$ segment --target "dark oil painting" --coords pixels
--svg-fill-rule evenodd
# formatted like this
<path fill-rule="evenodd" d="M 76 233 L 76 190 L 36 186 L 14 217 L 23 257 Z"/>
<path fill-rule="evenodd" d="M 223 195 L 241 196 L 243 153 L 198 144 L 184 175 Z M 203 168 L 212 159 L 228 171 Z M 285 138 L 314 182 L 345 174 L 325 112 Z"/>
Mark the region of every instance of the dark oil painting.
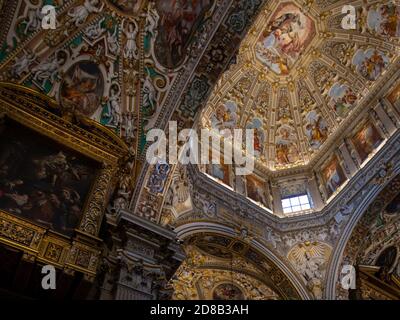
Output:
<path fill-rule="evenodd" d="M 156 0 L 156 8 L 160 18 L 158 29 L 158 35 L 156 41 L 155 51 L 158 61 L 164 66 L 168 68 L 175 68 L 181 63 L 185 55 L 185 51 L 192 39 L 195 31 L 204 20 L 205 15 L 212 7 L 214 0 Z"/>
<path fill-rule="evenodd" d="M 98 163 L 70 150 L 35 132 L 11 120 L 7 120 L 0 128 L 0 209 L 20 217 L 27 219 L 65 235 L 70 236 L 80 221 L 85 201 L 98 170 Z"/>
<path fill-rule="evenodd" d="M 363 161 L 382 143 L 384 139 L 380 135 L 378 131 L 373 124 L 368 122 L 360 129 L 352 139 L 352 141 L 358 154 L 359 154 L 361 161 Z"/>

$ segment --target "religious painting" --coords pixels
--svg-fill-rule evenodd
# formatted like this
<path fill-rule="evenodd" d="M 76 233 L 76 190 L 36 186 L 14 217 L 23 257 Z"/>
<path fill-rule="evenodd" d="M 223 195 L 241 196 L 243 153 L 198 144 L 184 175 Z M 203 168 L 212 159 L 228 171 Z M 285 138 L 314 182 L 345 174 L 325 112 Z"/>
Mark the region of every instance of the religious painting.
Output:
<path fill-rule="evenodd" d="M 391 104 L 392 103 L 394 105 L 398 102 L 400 101 L 400 82 L 395 88 L 389 95 L 387 98 Z"/>
<path fill-rule="evenodd" d="M 115 7 L 125 14 L 131 15 L 139 13 L 140 10 L 143 5 L 144 1 L 145 0 L 109 0 Z"/>
<path fill-rule="evenodd" d="M 268 205 L 265 182 L 259 179 L 253 175 L 247 175 L 246 178 L 247 192 L 247 196 L 251 199 L 261 204 L 266 207 L 268 206 Z"/>
<path fill-rule="evenodd" d="M 85 116 L 92 118 L 99 118 L 101 111 L 101 102 L 104 92 L 104 81 L 103 76 L 99 67 L 96 63 L 89 61 L 81 61 L 69 67 L 63 78 L 60 91 L 60 101 L 63 107 L 68 110 L 73 110 Z"/>
<path fill-rule="evenodd" d="M 388 3 L 390 4 L 381 5 L 375 9 L 373 8 L 368 11 L 367 22 L 368 28 L 374 31 L 380 35 L 390 37 L 396 37 L 400 36 L 400 6 L 396 5 L 393 3 Z"/>
<path fill-rule="evenodd" d="M 262 127 L 262 120 L 258 118 L 254 118 L 252 121 L 247 124 L 246 129 L 248 129 L 253 130 L 254 136 L 253 149 L 254 147 L 254 154 L 257 158 L 257 156 L 262 156 L 264 153 L 265 133 L 265 132 Z"/>
<path fill-rule="evenodd" d="M 212 176 L 216 178 L 225 184 L 229 186 L 231 185 L 230 180 L 230 168 L 228 165 L 222 164 L 222 162 L 219 164 L 211 164 L 209 167 L 209 172 Z"/>
<path fill-rule="evenodd" d="M 237 113 L 238 107 L 236 103 L 232 101 L 227 101 L 227 102 L 219 104 L 213 114 L 211 118 L 211 127 L 218 130 L 223 131 L 223 135 L 227 135 L 228 136 L 232 134 L 232 130 L 236 128 L 238 117 Z"/>
<path fill-rule="evenodd" d="M 346 177 L 342 168 L 336 156 L 334 156 L 329 162 L 322 170 L 322 175 L 328 195 L 329 198 L 346 180 Z"/>
<path fill-rule="evenodd" d="M 289 125 L 285 124 L 277 129 L 276 136 L 276 160 L 279 165 L 286 165 L 296 163 L 299 159 L 299 150 L 297 144 L 297 136 L 294 128 Z"/>
<path fill-rule="evenodd" d="M 384 70 L 389 64 L 389 58 L 383 53 L 375 49 L 369 49 L 364 51 L 360 48 L 355 54 L 352 59 L 352 63 L 356 68 L 357 72 L 366 79 L 370 81 L 375 81 L 381 75 Z"/>
<path fill-rule="evenodd" d="M 323 143 L 327 139 L 328 133 L 328 127 L 326 122 L 315 110 L 311 110 L 305 117 L 306 122 L 305 129 L 306 134 L 309 140 L 310 146 L 314 149 L 318 149 Z"/>
<path fill-rule="evenodd" d="M 335 83 L 329 91 L 328 94 L 330 98 L 329 104 L 336 113 L 340 118 L 344 118 L 348 113 L 356 104 L 358 99 L 356 95 L 351 88 L 346 85 L 338 83 Z"/>
<path fill-rule="evenodd" d="M 11 121 L 7 121 L 1 132 L 0 163 L 0 209 L 15 215 L 32 221 L 65 235 L 72 235 L 73 231 L 79 224 L 84 207 L 85 200 L 95 179 L 99 167 L 97 163 L 70 150 L 31 130 Z"/>
<path fill-rule="evenodd" d="M 286 75 L 315 36 L 315 26 L 313 21 L 303 13 L 301 12 L 300 8 L 292 3 L 284 3 L 279 6 L 265 29 L 261 35 L 256 45 L 256 56 L 265 66 L 278 75 Z"/>
<path fill-rule="evenodd" d="M 382 143 L 383 139 L 375 127 L 372 123 L 368 122 L 353 136 L 351 140 L 362 162 Z"/>
<path fill-rule="evenodd" d="M 231 283 L 222 283 L 224 284 L 219 284 L 213 291 L 213 300 L 244 300 L 245 298 L 243 293 L 241 289 L 237 286 Z"/>
<path fill-rule="evenodd" d="M 182 63 L 185 56 L 185 51 L 193 38 L 195 32 L 204 21 L 204 18 L 213 6 L 214 0 L 156 0 L 156 8 L 160 17 L 158 24 L 158 32 L 155 44 L 155 53 L 158 61 L 164 66 L 171 69 L 176 67 Z"/>

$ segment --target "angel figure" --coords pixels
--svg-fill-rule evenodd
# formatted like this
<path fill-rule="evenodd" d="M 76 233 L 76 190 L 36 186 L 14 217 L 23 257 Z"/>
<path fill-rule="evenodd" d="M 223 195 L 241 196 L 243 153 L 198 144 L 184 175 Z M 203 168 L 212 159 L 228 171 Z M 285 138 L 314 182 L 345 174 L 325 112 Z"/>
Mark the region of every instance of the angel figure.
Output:
<path fill-rule="evenodd" d="M 134 124 L 133 113 L 131 112 L 127 112 L 127 113 L 123 115 L 124 126 L 125 132 L 125 137 L 128 139 L 132 138 L 134 135 Z"/>
<path fill-rule="evenodd" d="M 155 7 L 155 6 L 154 2 L 149 2 L 146 18 L 145 32 L 151 35 L 152 38 L 155 38 L 157 34 L 157 31 L 156 31 L 160 17 Z"/>
<path fill-rule="evenodd" d="M 149 75 L 147 75 L 146 79 L 143 85 L 143 104 L 144 116 L 149 117 L 153 115 L 157 107 L 156 89 L 155 88 L 153 84 Z"/>
<path fill-rule="evenodd" d="M 113 215 L 117 214 L 122 210 L 124 210 L 128 208 L 128 202 L 127 195 L 122 191 L 118 190 L 117 194 L 115 198 L 112 203 L 112 204 L 109 205 L 107 209 L 108 212 Z"/>
<path fill-rule="evenodd" d="M 41 8 L 33 9 L 35 8 L 31 8 L 28 10 L 27 17 L 28 21 L 27 22 L 24 30 L 24 34 L 27 35 L 29 31 L 37 31 L 41 26 L 42 21 L 44 16 L 41 12 Z"/>
<path fill-rule="evenodd" d="M 57 59 L 49 59 L 45 62 L 36 66 L 32 69 L 32 73 L 34 74 L 33 81 L 40 82 L 41 87 L 43 88 L 47 80 L 48 80 L 52 83 L 55 81 L 59 70 L 58 69 L 60 65 L 64 62 L 64 59 L 60 59 L 60 60 L 56 58 Z"/>
<path fill-rule="evenodd" d="M 127 40 L 125 46 L 123 56 L 124 54 L 124 58 L 128 59 L 132 59 L 137 58 L 137 53 L 138 49 L 137 48 L 136 39 L 138 31 L 135 24 L 133 23 L 129 23 L 127 31 L 124 31 Z"/>
<path fill-rule="evenodd" d="M 112 35 L 108 30 L 107 39 L 107 43 L 109 52 L 115 55 L 119 50 L 119 46 L 117 34 L 118 29 L 116 26 Z"/>
<path fill-rule="evenodd" d="M 267 240 L 275 250 L 277 247 L 278 242 L 280 242 L 282 241 L 280 237 L 280 236 L 277 235 L 273 233 L 273 230 L 271 228 L 267 227 L 266 232 L 266 238 Z"/>
<path fill-rule="evenodd" d="M 11 70 L 10 71 L 12 75 L 16 78 L 17 78 L 21 77 L 22 73 L 28 70 L 30 65 L 36 58 L 36 54 L 34 53 L 28 53 L 30 52 L 26 53 L 15 61 L 15 63 L 11 66 Z"/>
<path fill-rule="evenodd" d="M 102 18 L 98 23 L 91 25 L 85 30 L 85 34 L 88 39 L 92 41 L 96 40 L 97 39 L 104 33 L 106 29 L 102 26 L 103 21 L 104 23 L 105 18 Z"/>
<path fill-rule="evenodd" d="M 96 7 L 99 5 L 99 0 L 85 0 L 84 4 L 73 8 L 68 12 L 68 16 L 72 18 L 71 22 L 77 27 L 81 26 L 86 20 L 90 13 L 98 13 L 102 11 L 104 6 L 104 4 L 103 3 L 100 7 Z"/>

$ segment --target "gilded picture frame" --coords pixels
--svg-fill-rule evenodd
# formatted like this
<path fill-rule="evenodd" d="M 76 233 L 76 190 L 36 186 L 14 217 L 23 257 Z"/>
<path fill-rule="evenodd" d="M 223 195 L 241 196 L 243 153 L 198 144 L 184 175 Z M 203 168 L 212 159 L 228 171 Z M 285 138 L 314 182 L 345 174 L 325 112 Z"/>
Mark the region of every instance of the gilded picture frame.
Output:
<path fill-rule="evenodd" d="M 98 165 L 90 183 L 90 188 L 86 189 L 85 198 L 82 202 L 81 213 L 73 231 L 65 233 L 28 218 L 0 208 L 0 242 L 23 251 L 37 261 L 51 264 L 60 268 L 82 272 L 90 279 L 94 278 L 100 258 L 101 250 L 101 241 L 98 237 L 103 216 L 122 164 L 128 155 L 128 148 L 125 144 L 116 134 L 92 120 L 75 115 L 65 114 L 56 101 L 31 89 L 9 83 L 0 83 L 0 119 L 2 123 L 16 124 L 52 142 L 56 146 L 62 146 L 79 156 L 73 159 L 81 157 L 89 160 Z"/>

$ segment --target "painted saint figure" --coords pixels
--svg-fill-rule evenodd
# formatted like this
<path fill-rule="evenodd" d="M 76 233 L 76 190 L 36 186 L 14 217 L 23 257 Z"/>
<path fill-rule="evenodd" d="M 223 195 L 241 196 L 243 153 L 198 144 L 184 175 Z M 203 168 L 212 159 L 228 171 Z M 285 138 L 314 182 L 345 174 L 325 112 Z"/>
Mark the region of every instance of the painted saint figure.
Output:
<path fill-rule="evenodd" d="M 280 5 L 268 24 L 266 29 L 261 35 L 256 45 L 255 49 L 257 58 L 268 68 L 277 74 L 281 75 L 285 75 L 289 73 L 290 69 L 298 59 L 305 48 L 311 41 L 315 33 L 315 27 L 313 21 L 301 12 L 299 8 L 293 4 L 284 3 Z"/>
<path fill-rule="evenodd" d="M 294 130 L 291 126 L 287 125 L 283 125 L 277 130 L 276 139 L 276 160 L 278 165 L 286 165 L 296 163 L 299 159 L 299 152 L 297 144 L 297 138 Z"/>
<path fill-rule="evenodd" d="M 368 10 L 367 23 L 368 27 L 373 30 L 379 34 L 383 36 L 392 37 L 396 37 L 400 36 L 400 6 L 393 3 L 382 5 L 376 9 L 372 8 Z"/>
<path fill-rule="evenodd" d="M 333 85 L 328 94 L 331 99 L 330 103 L 332 107 L 336 113 L 340 118 L 344 118 L 348 113 L 355 105 L 358 99 L 357 96 L 349 86 L 337 83 Z"/>
<path fill-rule="evenodd" d="M 228 136 L 232 134 L 231 130 L 235 128 L 237 123 L 237 104 L 232 101 L 227 101 L 227 102 L 219 104 L 214 113 L 211 119 L 211 124 L 212 128 L 220 130 L 224 130 L 223 134 Z"/>
<path fill-rule="evenodd" d="M 327 138 L 328 130 L 327 123 L 314 109 L 307 114 L 306 119 L 307 123 L 305 127 L 307 136 L 309 139 L 310 144 L 313 149 L 318 149 Z"/>
<path fill-rule="evenodd" d="M 355 54 L 352 60 L 353 65 L 355 65 L 357 72 L 361 75 L 366 79 L 370 81 L 374 81 L 377 80 L 389 63 L 388 57 L 383 53 L 375 49 L 369 49 L 365 51 L 359 49 Z"/>
<path fill-rule="evenodd" d="M 181 63 L 185 54 L 184 49 L 188 46 L 193 34 L 201 22 L 207 11 L 212 8 L 213 0 L 157 0 L 156 7 L 159 17 L 157 32 L 157 37 L 155 45 L 155 51 L 158 61 L 168 68 L 173 68 Z"/>
<path fill-rule="evenodd" d="M 344 182 L 346 178 L 345 177 L 344 173 L 336 157 L 333 157 L 326 167 L 322 170 L 322 174 L 325 182 L 327 191 L 329 196 L 333 194 Z"/>
<path fill-rule="evenodd" d="M 93 117 L 100 106 L 100 101 L 103 95 L 104 83 L 100 69 L 95 63 L 87 61 L 82 61 L 72 66 L 67 72 L 63 79 L 63 82 L 61 86 L 60 94 L 61 104 L 67 109 L 74 110 L 86 116 Z"/>

